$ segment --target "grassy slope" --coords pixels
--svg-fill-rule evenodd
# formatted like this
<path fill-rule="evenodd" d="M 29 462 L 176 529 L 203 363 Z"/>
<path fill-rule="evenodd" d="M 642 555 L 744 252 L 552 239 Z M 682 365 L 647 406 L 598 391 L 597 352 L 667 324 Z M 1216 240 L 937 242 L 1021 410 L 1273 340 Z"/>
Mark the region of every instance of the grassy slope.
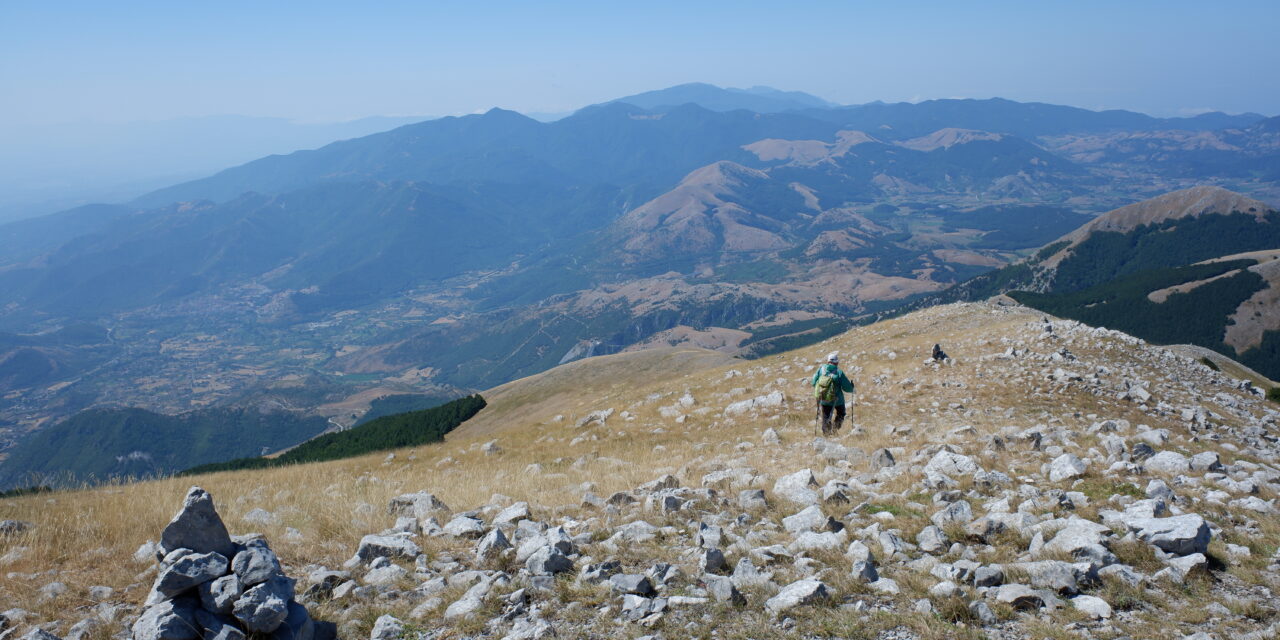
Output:
<path fill-rule="evenodd" d="M 188 485 L 197 484 L 212 492 L 232 533 L 262 531 L 293 573 L 310 562 L 338 566 L 351 555 L 361 536 L 390 526 L 382 506 L 399 493 L 427 489 L 459 511 L 488 504 L 494 492 L 533 503 L 539 520 L 566 514 L 594 517 L 599 513 L 578 511 L 584 482 L 598 495 L 631 488 L 667 472 L 696 487 L 702 474 L 729 465 L 749 465 L 772 477 L 805 467 L 822 468 L 811 447 L 812 423 L 804 380 L 821 354 L 838 349 L 860 390 L 853 420 L 866 429 L 861 435 L 846 435 L 843 443 L 869 452 L 881 446 L 900 446 L 911 452 L 946 439 L 950 430 L 970 424 L 978 433 L 952 441 L 987 467 L 1017 476 L 1031 470 L 979 445 L 979 438 L 1009 425 L 1029 426 L 1055 419 L 1077 432 L 1084 447 L 1095 438 L 1085 434 L 1093 414 L 1171 429 L 1179 448 L 1217 449 L 1227 461 L 1249 458 L 1207 441 L 1190 444 L 1184 425 L 1173 417 L 1144 414 L 1131 404 L 1072 385 L 1050 392 L 1039 359 L 989 360 L 1013 344 L 1045 355 L 1061 346 L 1045 340 L 1040 313 L 1022 309 L 1002 311 L 983 305 L 951 305 L 856 329 L 819 344 L 751 362 L 734 362 L 684 375 L 660 376 L 654 368 L 620 367 L 613 376 L 600 376 L 592 361 L 579 363 L 574 376 L 561 371 L 491 390 L 492 411 L 440 445 L 403 450 L 389 463 L 379 454 L 328 463 L 147 482 L 110 489 L 73 492 L 0 501 L 0 517 L 30 520 L 37 526 L 9 543 L 29 547 L 27 555 L 5 567 L 8 572 L 58 571 L 76 595 L 94 583 L 118 587 L 118 598 L 140 602 L 148 586 L 134 577 L 146 564 L 91 561 L 83 550 L 101 548 L 102 557 L 125 558 L 144 540 L 154 539 L 177 508 Z M 949 638 L 933 616 L 909 613 L 911 602 L 929 586 L 888 565 L 885 573 L 904 580 L 905 592 L 895 614 L 859 622 L 858 614 L 831 609 L 819 615 L 799 615 L 797 631 L 780 632 L 753 613 L 722 618 L 727 636 L 778 637 L 785 633 L 852 635 L 858 624 L 899 625 Z M 1075 341 L 1073 353 L 1151 380 L 1162 380 L 1168 365 L 1159 353 L 1104 337 L 1099 345 Z M 40 619 L 62 619 L 61 604 L 38 601 L 35 582 L 0 576 L 0 600 L 34 610 Z M 777 389 L 788 395 L 788 405 L 757 417 L 725 418 L 720 411 L 727 403 Z M 553 411 L 570 413 L 611 407 L 633 413 L 634 422 L 615 416 L 607 427 L 579 428 L 545 419 Z M 1183 622 L 1179 607 L 1173 614 L 1143 611 L 1117 624 L 1133 638 Z M 678 424 L 657 412 L 688 390 L 708 412 Z M 1261 526 L 1253 540 L 1226 539 L 1273 551 L 1280 538 L 1278 519 L 1250 514 Z M 955 368 L 934 369 L 920 364 L 935 341 L 959 360 Z M 928 521 L 900 503 L 895 524 L 909 539 Z M 1237 394 L 1204 367 L 1195 382 L 1210 391 Z M 280 520 L 273 524 L 248 524 L 241 518 L 254 507 L 273 511 Z M 648 546 L 619 552 L 623 562 L 638 564 L 662 549 Z M 1046 628 L 1073 620 L 1070 609 L 1031 624 Z M 783 446 L 762 446 L 759 434 L 770 426 L 782 435 Z M 425 538 L 424 549 L 433 554 L 457 544 L 441 538 Z M 902 492 L 918 475 L 910 472 L 882 489 Z M 479 445 L 497 435 L 502 454 L 485 456 Z M 376 609 L 403 615 L 412 602 L 377 605 Z M 1243 563 L 1230 569 L 1247 580 L 1257 563 Z M 530 394 L 561 407 L 527 405 Z M 890 425 L 909 427 L 910 432 L 887 436 Z M 301 530 L 301 540 L 285 537 L 285 527 Z M 839 590 L 853 589 L 846 578 L 834 576 Z M 315 613 L 333 619 L 337 611 L 322 606 Z M 790 512 L 784 507 L 763 515 L 774 519 Z M 650 522 L 666 523 L 658 514 L 643 514 Z M 602 377 L 611 381 L 610 388 L 593 387 Z M 1045 452 L 1034 452 L 1035 463 L 1049 460 Z M 525 469 L 539 463 L 541 473 Z"/>

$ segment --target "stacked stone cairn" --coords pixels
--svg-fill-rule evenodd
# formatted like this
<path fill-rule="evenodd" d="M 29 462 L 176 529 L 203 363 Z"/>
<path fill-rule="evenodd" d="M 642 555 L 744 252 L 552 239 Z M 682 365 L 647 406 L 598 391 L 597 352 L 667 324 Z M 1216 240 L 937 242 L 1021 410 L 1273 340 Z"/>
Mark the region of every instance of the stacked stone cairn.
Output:
<path fill-rule="evenodd" d="M 132 628 L 134 640 L 242 640 L 249 636 L 279 640 L 315 640 L 322 637 L 332 637 L 331 626 L 313 621 L 305 607 L 294 600 L 294 581 L 285 575 L 277 558 L 264 539 L 256 536 L 231 536 L 216 511 L 212 497 L 202 488 L 192 487 L 187 494 L 182 508 L 163 531 L 157 555 L 160 564 L 157 577 L 145 603 L 145 609 Z"/>

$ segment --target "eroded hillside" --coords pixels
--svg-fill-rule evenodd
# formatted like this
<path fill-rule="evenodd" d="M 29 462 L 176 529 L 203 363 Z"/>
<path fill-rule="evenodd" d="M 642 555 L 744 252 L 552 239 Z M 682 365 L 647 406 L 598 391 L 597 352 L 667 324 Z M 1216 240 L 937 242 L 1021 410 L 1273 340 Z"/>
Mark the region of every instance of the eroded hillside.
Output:
<path fill-rule="evenodd" d="M 1196 631 L 1239 637 L 1271 637 L 1280 618 L 1275 595 L 1280 586 L 1276 408 L 1252 388 L 1199 362 L 1115 332 L 1050 318 L 1026 308 L 964 303 L 938 307 L 856 330 L 796 352 L 666 374 L 649 366 L 627 367 L 628 354 L 575 363 L 574 369 L 495 391 L 488 408 L 443 444 L 344 461 L 7 499 L 0 503 L 0 517 L 31 523 L 2 537 L 0 597 L 18 634 L 35 624 L 62 635 L 84 618 L 87 637 L 106 638 L 127 629 L 156 576 L 150 546 L 193 482 L 210 491 L 233 534 L 265 534 L 312 615 L 339 623 L 339 637 L 688 637 L 1177 638 Z M 852 425 L 832 441 L 815 438 L 807 379 L 821 355 L 837 349 L 858 390 Z M 925 361 L 936 341 L 955 359 L 948 365 Z"/>

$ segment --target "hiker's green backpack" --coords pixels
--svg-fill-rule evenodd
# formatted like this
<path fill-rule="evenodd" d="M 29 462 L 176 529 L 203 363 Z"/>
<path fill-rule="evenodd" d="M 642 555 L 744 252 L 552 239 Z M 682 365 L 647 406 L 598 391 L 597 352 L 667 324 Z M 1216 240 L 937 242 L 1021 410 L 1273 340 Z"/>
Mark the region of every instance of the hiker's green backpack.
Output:
<path fill-rule="evenodd" d="M 830 370 L 823 366 L 823 370 L 818 377 L 817 383 L 815 386 L 815 396 L 817 400 L 825 404 L 832 404 L 836 402 L 839 390 L 839 374 L 838 369 Z"/>

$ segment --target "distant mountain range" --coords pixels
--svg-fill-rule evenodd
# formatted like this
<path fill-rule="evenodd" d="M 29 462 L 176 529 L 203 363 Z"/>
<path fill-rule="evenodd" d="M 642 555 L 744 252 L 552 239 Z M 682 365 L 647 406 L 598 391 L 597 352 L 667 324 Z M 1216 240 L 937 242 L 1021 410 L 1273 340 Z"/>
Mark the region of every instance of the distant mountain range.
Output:
<path fill-rule="evenodd" d="M 1052 273 L 1022 258 L 1090 223 L 1095 214 L 1187 187 L 1212 183 L 1271 199 L 1280 194 L 1280 126 L 1254 114 L 1171 119 L 993 99 L 830 107 L 813 97 L 763 89 L 724 90 L 689 84 L 586 108 L 552 123 L 503 110 L 420 122 L 315 149 L 268 157 L 150 193 L 128 204 L 87 206 L 0 227 L 0 331 L 0 425 L 9 445 L 83 409 L 112 404 L 176 415 L 203 407 L 280 408 L 351 424 L 380 400 L 398 394 L 458 395 L 591 355 L 665 345 L 698 345 L 747 356 L 771 353 L 837 333 L 857 319 L 939 296 L 1025 290 L 1028 304 L 1068 304 L 1031 298 L 1082 292 L 1146 269 L 1150 256 L 1086 239 Z M 1249 242 L 1215 244 L 1211 257 L 1183 252 L 1163 270 L 1254 249 L 1272 240 L 1229 215 L 1196 217 L 1203 233 L 1254 236 Z M 1158 225 L 1126 240 L 1146 244 L 1172 235 Z M 1243 344 L 1271 344 L 1267 328 Z M 1214 195 L 1217 210 L 1245 203 Z M 1261 271 L 1236 264 L 1242 282 Z M 1090 264 L 1112 268 L 1088 276 Z"/>
<path fill-rule="evenodd" d="M 722 111 L 745 110 L 760 113 L 777 113 L 805 109 L 826 109 L 840 106 L 813 95 L 798 91 L 784 91 L 762 86 L 751 87 L 747 89 L 723 88 L 704 83 L 689 83 L 658 90 L 645 92 L 616 99 L 609 103 L 624 103 L 650 110 L 664 110 L 687 104 L 695 104 L 712 111 Z"/>
<path fill-rule="evenodd" d="M 0 218 L 0 223 L 54 212 L 89 203 L 124 202 L 164 186 L 191 179 L 262 156 L 321 146 L 337 140 L 356 138 L 429 118 L 425 117 L 373 117 L 334 123 L 301 123 L 282 118 L 234 116 L 212 116 L 145 122 L 86 122 L 16 127 L 0 122 Z"/>

